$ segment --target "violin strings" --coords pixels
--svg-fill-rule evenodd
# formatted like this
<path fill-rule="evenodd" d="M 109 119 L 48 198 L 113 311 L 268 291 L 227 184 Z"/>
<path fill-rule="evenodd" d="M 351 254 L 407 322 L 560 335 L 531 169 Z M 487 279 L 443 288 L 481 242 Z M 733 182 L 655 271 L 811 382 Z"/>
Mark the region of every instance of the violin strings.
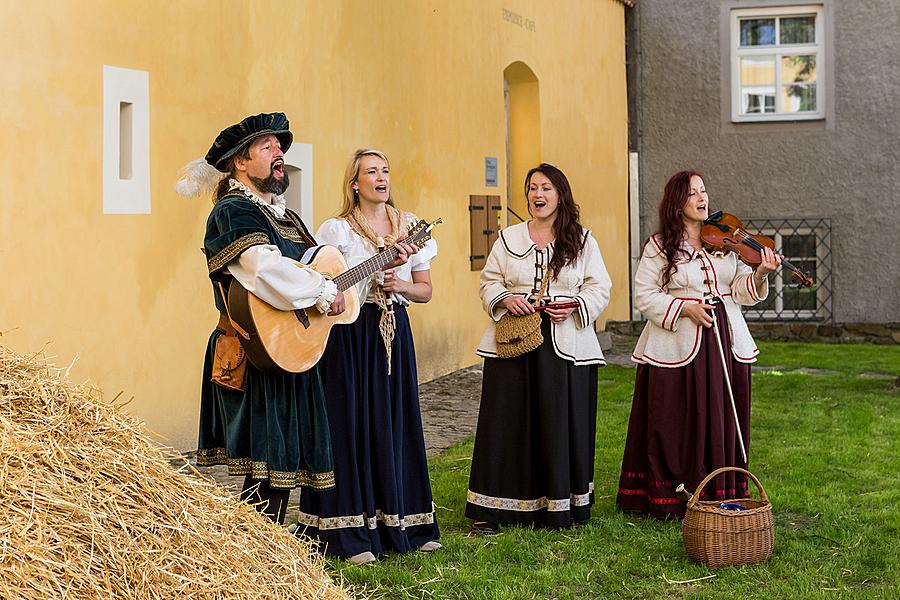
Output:
<path fill-rule="evenodd" d="M 755 249 L 756 250 L 761 252 L 764 246 L 754 239 L 748 233 L 741 229 L 734 229 L 735 237 L 740 241 Z M 783 259 L 782 266 L 788 269 L 805 280 L 805 274 L 798 268 L 791 263 L 787 259 Z"/>
<path fill-rule="evenodd" d="M 735 232 L 736 236 L 739 236 L 738 239 L 752 248 L 759 251 L 762 251 L 763 246 L 742 229 L 736 229 Z"/>

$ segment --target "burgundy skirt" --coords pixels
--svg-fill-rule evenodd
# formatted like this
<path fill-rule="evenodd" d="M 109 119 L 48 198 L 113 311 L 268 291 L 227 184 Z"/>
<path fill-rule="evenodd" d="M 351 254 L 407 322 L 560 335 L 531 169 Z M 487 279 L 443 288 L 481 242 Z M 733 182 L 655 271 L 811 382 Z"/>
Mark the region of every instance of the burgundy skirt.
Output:
<path fill-rule="evenodd" d="M 659 519 L 683 517 L 687 503 L 676 497 L 674 489 L 682 482 L 690 493 L 711 471 L 724 466 L 747 467 L 742 457 L 722 363 L 713 328 L 703 328 L 700 352 L 689 365 L 677 368 L 662 368 L 641 363 L 637 369 L 633 400 L 616 503 L 622 511 L 643 513 Z M 749 425 L 751 394 L 751 370 L 749 364 L 739 362 L 733 357 L 727 317 L 724 307 L 719 303 L 716 313 L 744 442 L 749 454 Z M 728 499 L 748 497 L 746 476 L 730 471 L 718 476 L 705 486 L 701 499 Z"/>

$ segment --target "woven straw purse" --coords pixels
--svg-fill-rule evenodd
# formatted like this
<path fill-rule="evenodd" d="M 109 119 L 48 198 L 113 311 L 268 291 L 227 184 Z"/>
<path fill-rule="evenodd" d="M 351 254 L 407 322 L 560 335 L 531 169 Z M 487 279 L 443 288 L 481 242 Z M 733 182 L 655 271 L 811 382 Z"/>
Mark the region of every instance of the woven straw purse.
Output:
<path fill-rule="evenodd" d="M 524 316 L 518 316 L 508 313 L 502 316 L 495 326 L 495 335 L 497 354 L 500 358 L 511 358 L 519 356 L 536 349 L 543 343 L 543 337 L 541 331 L 541 314 L 536 311 Z M 541 288 L 538 295 L 534 301 L 533 306 L 538 307 L 543 299 L 549 284 L 549 269 L 547 269 L 543 278 Z"/>

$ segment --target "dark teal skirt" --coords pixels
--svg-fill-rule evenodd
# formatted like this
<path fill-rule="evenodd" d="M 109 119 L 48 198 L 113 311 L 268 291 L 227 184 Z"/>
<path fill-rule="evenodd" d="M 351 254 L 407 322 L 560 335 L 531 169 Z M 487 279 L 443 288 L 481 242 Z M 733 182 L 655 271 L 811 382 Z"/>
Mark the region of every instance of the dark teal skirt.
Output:
<path fill-rule="evenodd" d="M 316 489 L 327 489 L 335 486 L 330 434 L 322 384 L 317 367 L 300 374 L 280 373 L 276 374 L 264 373 L 248 364 L 245 391 L 238 392 L 222 388 L 210 382 L 215 341 L 223 332 L 217 328 L 210 337 L 205 358 L 201 399 L 197 464 L 201 466 L 226 465 L 231 476 L 249 475 L 256 480 L 267 480 L 273 489 L 290 489 L 301 486 Z"/>

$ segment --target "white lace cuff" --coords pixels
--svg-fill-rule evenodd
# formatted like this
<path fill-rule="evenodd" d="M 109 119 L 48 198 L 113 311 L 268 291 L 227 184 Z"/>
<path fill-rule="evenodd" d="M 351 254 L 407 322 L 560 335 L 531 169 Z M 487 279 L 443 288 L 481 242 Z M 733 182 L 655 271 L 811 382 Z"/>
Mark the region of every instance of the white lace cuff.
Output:
<path fill-rule="evenodd" d="M 331 305 L 335 298 L 338 290 L 335 283 L 331 279 L 323 278 L 322 287 L 319 295 L 316 300 L 316 307 L 320 313 L 325 314 L 329 312 Z"/>

